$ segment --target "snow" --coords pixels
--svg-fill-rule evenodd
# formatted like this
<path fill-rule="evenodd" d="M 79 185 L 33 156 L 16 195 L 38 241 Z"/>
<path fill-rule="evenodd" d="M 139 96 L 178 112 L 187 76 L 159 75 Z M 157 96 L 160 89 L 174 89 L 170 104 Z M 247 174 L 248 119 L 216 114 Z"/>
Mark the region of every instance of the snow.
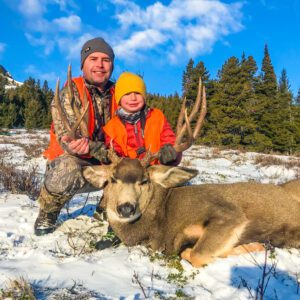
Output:
<path fill-rule="evenodd" d="M 88 245 L 97 241 L 107 231 L 108 223 L 95 220 L 92 216 L 102 192 L 76 195 L 70 203 L 61 213 L 59 219 L 62 225 L 52 234 L 38 237 L 33 234 L 33 225 L 38 212 L 38 204 L 25 195 L 13 194 L 2 189 L 0 193 L 0 289 L 5 288 L 8 279 L 24 277 L 32 286 L 38 299 L 91 299 L 145 299 L 168 299 L 172 298 L 197 299 L 254 299 L 257 288 L 262 279 L 265 256 L 264 252 L 221 258 L 203 268 L 195 269 L 188 262 L 181 260 L 182 269 L 172 267 L 160 253 L 154 253 L 142 246 L 128 248 L 121 244 L 116 248 L 112 247 L 101 251 L 96 251 Z M 261 166 L 254 162 L 259 153 L 243 153 L 236 151 L 223 151 L 200 146 L 193 146 L 191 150 L 186 151 L 182 164 L 199 170 L 199 175 L 191 181 L 191 184 L 251 181 L 279 184 L 296 178 L 300 173 L 299 167 L 286 167 L 282 165 Z M 267 253 L 268 284 L 263 299 L 300 299 L 300 251 L 296 249 L 277 249 Z M 46 161 L 40 156 L 33 158 L 28 157 L 22 147 L 30 145 L 34 146 L 41 139 L 49 135 L 44 131 L 29 132 L 18 130 L 7 138 L 0 136 L 0 150 L 7 149 L 5 161 L 23 169 L 37 164 L 41 177 L 45 169 Z M 277 156 L 283 161 L 299 161 L 299 157 Z"/>
<path fill-rule="evenodd" d="M 13 79 L 9 73 L 5 74 L 7 75 L 0 74 L 0 76 L 1 76 L 7 79 L 9 84 L 4 86 L 6 90 L 18 87 L 19 86 L 23 85 L 23 82 L 20 82 Z"/>

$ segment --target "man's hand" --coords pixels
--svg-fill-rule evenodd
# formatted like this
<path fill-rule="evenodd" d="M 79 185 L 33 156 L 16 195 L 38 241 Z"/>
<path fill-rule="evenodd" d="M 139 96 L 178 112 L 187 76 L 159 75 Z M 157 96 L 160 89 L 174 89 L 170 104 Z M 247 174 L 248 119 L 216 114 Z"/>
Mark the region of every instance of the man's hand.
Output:
<path fill-rule="evenodd" d="M 88 138 L 84 137 L 79 139 L 72 139 L 68 136 L 63 136 L 61 139 L 61 141 L 65 143 L 67 148 L 67 151 L 71 154 L 80 155 L 84 155 L 89 153 L 89 142 Z"/>
<path fill-rule="evenodd" d="M 159 159 L 160 163 L 165 165 L 167 164 L 175 161 L 177 157 L 177 153 L 171 144 L 167 144 L 162 147 L 161 148 L 159 152 Z"/>

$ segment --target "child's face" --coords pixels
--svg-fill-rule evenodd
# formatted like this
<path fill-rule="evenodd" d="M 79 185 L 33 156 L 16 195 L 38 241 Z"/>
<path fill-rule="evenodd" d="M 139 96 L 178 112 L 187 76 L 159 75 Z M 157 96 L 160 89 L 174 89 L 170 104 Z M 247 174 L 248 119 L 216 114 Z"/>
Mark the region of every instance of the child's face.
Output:
<path fill-rule="evenodd" d="M 134 113 L 140 111 L 144 106 L 145 102 L 144 97 L 140 94 L 135 92 L 131 92 L 131 93 L 125 95 L 121 97 L 120 103 L 121 107 L 127 112 L 130 113 Z"/>

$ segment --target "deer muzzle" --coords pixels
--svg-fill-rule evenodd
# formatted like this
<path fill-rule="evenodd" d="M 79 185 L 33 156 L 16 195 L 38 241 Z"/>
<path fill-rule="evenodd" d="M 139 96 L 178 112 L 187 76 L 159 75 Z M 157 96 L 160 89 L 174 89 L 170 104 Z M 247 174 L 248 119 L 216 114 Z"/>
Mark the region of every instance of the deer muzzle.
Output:
<path fill-rule="evenodd" d="M 132 205 L 132 204 L 128 202 L 123 204 L 117 207 L 117 211 L 120 217 L 125 218 L 129 218 L 135 215 L 136 210 L 136 206 Z"/>

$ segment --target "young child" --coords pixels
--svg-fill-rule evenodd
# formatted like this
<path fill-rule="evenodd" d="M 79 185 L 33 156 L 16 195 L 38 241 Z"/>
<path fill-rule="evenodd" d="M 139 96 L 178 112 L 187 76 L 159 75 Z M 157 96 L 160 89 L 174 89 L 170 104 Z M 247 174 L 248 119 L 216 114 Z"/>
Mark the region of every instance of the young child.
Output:
<path fill-rule="evenodd" d="M 146 98 L 146 87 L 142 78 L 135 74 L 128 72 L 124 72 L 120 76 L 115 85 L 115 97 L 116 101 L 119 106 L 114 117 L 103 127 L 106 137 L 106 145 L 109 146 L 112 140 L 114 149 L 120 157 L 143 158 L 148 148 L 153 153 L 160 151 L 159 159 L 159 163 L 167 165 L 179 165 L 183 153 L 177 153 L 173 147 L 176 137 L 163 113 L 158 109 L 147 107 L 145 100 Z"/>

